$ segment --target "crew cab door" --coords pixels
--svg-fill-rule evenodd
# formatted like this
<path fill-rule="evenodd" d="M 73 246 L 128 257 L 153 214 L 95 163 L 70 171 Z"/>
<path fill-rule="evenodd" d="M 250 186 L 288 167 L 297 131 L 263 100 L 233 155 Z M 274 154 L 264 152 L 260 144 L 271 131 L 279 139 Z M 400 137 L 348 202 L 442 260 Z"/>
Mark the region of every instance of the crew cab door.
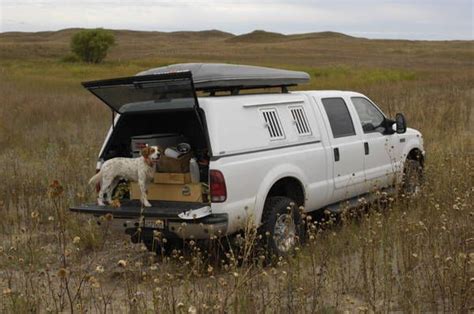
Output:
<path fill-rule="evenodd" d="M 151 112 L 156 111 L 188 109 L 197 109 L 198 103 L 190 70 L 181 72 L 167 73 L 119 78 L 87 82 L 83 82 L 82 85 L 106 104 L 114 111 L 120 114 L 127 114 L 147 111 Z"/>
<path fill-rule="evenodd" d="M 364 192 L 364 183 L 365 179 L 364 168 L 364 148 L 361 135 L 356 133 L 352 117 L 349 111 L 345 100 L 341 97 L 334 97 L 332 98 L 322 98 L 321 100 L 323 111 L 323 115 L 332 153 L 332 160 L 334 187 L 332 202 L 336 202 L 345 199 L 356 196 Z"/>
<path fill-rule="evenodd" d="M 391 185 L 393 182 L 396 165 L 397 154 L 396 147 L 397 143 L 393 142 L 397 138 L 397 134 L 387 134 L 384 124 L 386 118 L 379 108 L 368 99 L 359 95 L 355 97 L 351 97 L 351 101 L 357 113 L 359 122 L 356 128 L 363 133 L 364 149 L 364 160 L 366 181 L 366 187 L 367 191 L 377 188 L 382 188 Z"/>

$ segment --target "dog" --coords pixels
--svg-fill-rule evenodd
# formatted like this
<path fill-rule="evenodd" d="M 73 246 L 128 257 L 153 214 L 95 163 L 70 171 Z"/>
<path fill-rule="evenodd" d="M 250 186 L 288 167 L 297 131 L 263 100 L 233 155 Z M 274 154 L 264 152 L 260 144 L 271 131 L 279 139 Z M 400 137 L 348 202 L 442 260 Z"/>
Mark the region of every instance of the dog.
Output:
<path fill-rule="evenodd" d="M 147 198 L 147 183 L 151 181 L 156 170 L 156 164 L 161 155 L 161 149 L 157 146 L 147 146 L 141 150 L 141 157 L 135 158 L 125 158 L 119 157 L 110 159 L 104 162 L 99 172 L 92 177 L 89 181 L 89 185 L 95 185 L 100 182 L 100 190 L 98 196 L 97 202 L 99 206 L 105 206 L 104 199 L 104 193 L 107 197 L 106 202 L 111 205 L 113 191 L 121 179 L 123 179 L 138 182 L 141 193 L 141 203 L 146 207 L 151 207 L 151 205 Z"/>

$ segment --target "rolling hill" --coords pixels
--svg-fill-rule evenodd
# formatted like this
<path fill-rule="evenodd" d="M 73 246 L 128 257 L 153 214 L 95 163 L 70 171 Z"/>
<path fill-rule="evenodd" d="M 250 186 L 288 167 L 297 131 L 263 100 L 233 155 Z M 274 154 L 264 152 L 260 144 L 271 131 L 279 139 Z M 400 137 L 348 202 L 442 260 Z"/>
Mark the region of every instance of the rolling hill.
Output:
<path fill-rule="evenodd" d="M 274 64 L 284 64 L 291 67 L 312 66 L 342 65 L 346 64 L 375 67 L 379 65 L 409 68 L 415 64 L 419 67 L 431 68 L 445 65 L 448 57 L 450 66 L 464 66 L 472 63 L 474 56 L 473 41 L 419 41 L 397 40 L 374 40 L 353 37 L 345 34 L 327 31 L 288 35 L 258 30 L 245 34 L 237 35 L 217 30 L 167 32 L 151 31 L 111 30 L 116 38 L 116 45 L 110 52 L 107 61 L 134 61 L 139 60 L 153 64 L 164 62 L 196 62 L 200 61 L 225 62 L 236 62 L 265 65 Z M 31 59 L 40 59 L 59 60 L 70 53 L 69 44 L 71 37 L 81 29 L 73 28 L 58 31 L 29 33 L 18 32 L 0 33 L 0 58 L 4 60 Z"/>

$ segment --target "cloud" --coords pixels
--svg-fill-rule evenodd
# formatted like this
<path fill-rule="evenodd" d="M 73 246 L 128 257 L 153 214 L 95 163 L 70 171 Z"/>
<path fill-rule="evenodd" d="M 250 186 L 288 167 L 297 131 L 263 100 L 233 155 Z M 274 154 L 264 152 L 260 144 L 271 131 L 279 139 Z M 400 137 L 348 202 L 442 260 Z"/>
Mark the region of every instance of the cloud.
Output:
<path fill-rule="evenodd" d="M 266 0 L 255 1 L 217 0 L 199 0 L 195 1 L 183 0 L 104 0 L 100 1 L 80 0 L 1 0 L 0 31 L 27 31 L 54 30 L 71 27 L 101 27 L 119 29 L 154 30 L 164 31 L 218 29 L 239 34 L 258 29 L 287 33 L 309 32 L 330 30 L 378 38 L 439 39 L 472 39 L 472 6 L 470 0 L 425 1 L 407 0 L 389 1 L 385 0 L 333 1 L 304 0 L 300 1 Z"/>

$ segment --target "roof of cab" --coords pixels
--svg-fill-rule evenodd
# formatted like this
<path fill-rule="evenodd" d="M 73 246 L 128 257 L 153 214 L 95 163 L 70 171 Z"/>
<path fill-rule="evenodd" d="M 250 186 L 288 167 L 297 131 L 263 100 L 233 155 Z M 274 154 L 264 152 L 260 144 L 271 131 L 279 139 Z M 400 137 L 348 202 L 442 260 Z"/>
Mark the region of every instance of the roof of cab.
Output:
<path fill-rule="evenodd" d="M 294 91 L 287 93 L 257 93 L 233 95 L 211 96 L 202 96 L 198 97 L 200 105 L 205 103 L 208 104 L 227 102 L 232 100 L 239 101 L 245 106 L 252 103 L 269 104 L 275 103 L 276 104 L 280 102 L 285 103 L 290 100 L 293 101 L 295 100 L 304 101 L 304 96 L 302 95 L 313 96 L 319 98 L 348 97 L 367 97 L 360 93 L 352 91 L 330 90 L 309 90 L 307 91 Z"/>
<path fill-rule="evenodd" d="M 272 87 L 283 86 L 293 86 L 302 83 L 307 83 L 310 78 L 309 74 L 299 71 L 294 71 L 247 65 L 224 64 L 216 63 L 182 63 L 151 69 L 138 73 L 137 76 L 189 71 L 192 73 L 195 90 L 203 90 L 228 89 L 233 87 L 246 88 Z"/>
<path fill-rule="evenodd" d="M 345 96 L 351 97 L 356 96 L 361 96 L 365 97 L 364 95 L 358 92 L 353 91 L 335 90 L 309 90 L 307 91 L 296 91 L 291 93 L 296 94 L 305 94 L 318 97 L 321 98 L 340 97 Z"/>

